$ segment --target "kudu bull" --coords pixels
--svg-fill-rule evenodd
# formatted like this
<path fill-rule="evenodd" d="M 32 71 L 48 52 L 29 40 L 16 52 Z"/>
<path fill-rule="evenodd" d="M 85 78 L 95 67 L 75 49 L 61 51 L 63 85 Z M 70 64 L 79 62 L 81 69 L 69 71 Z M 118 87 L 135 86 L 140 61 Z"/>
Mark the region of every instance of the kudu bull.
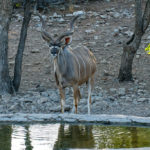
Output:
<path fill-rule="evenodd" d="M 49 33 L 46 32 L 45 28 L 46 26 L 44 21 L 41 15 L 38 12 L 38 16 L 39 16 L 42 23 L 41 31 L 43 39 L 48 42 L 48 44 L 50 48 L 51 55 L 53 56 L 54 64 L 54 71 L 55 75 L 56 83 L 59 88 L 60 95 L 61 101 L 61 112 L 64 113 L 65 95 L 65 87 L 69 86 L 73 87 L 74 99 L 74 104 L 73 108 L 75 109 L 75 113 L 77 113 L 77 111 L 78 103 L 81 97 L 78 85 L 79 86 L 84 83 L 88 83 L 88 102 L 87 100 L 88 106 L 88 114 L 90 114 L 91 96 L 91 92 L 93 87 L 94 81 L 94 74 L 96 71 L 96 60 L 92 52 L 87 48 L 83 46 L 79 46 L 73 49 L 69 46 L 71 42 L 71 36 L 73 35 L 74 31 L 74 24 L 77 19 L 80 15 L 75 16 L 72 20 L 70 24 L 70 30 L 64 33 L 55 40 L 51 37 Z"/>

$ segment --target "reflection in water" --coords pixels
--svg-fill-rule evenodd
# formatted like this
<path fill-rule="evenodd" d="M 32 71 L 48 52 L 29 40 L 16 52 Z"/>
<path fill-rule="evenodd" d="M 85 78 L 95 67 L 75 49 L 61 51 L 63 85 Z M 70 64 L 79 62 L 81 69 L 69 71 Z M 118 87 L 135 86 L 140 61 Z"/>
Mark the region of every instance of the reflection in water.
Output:
<path fill-rule="evenodd" d="M 25 126 L 13 125 L 12 127 L 13 131 L 12 136 L 12 140 L 11 138 L 12 143 L 11 148 L 7 150 L 52 150 L 55 142 L 57 138 L 58 132 L 59 124 L 50 124 L 42 125 L 38 124 L 36 125 Z"/>
<path fill-rule="evenodd" d="M 52 150 L 55 142 L 57 139 L 58 133 L 58 129 L 60 125 L 58 124 L 49 124 L 43 125 L 37 124 L 39 125 L 31 125 L 30 128 L 30 133 L 31 141 L 33 148 L 33 150 Z"/>
<path fill-rule="evenodd" d="M 127 127 L 114 127 L 96 126 L 93 128 L 93 132 L 95 139 L 97 149 L 98 148 L 129 148 L 146 147 L 150 147 L 150 128 L 145 128 Z"/>
<path fill-rule="evenodd" d="M 26 132 L 25 142 L 26 148 L 25 150 L 32 150 L 33 146 L 32 148 L 30 137 L 29 126 L 25 126 Z"/>
<path fill-rule="evenodd" d="M 99 125 L 89 126 L 82 126 L 70 125 L 67 129 L 64 125 L 60 125 L 58 137 L 53 150 L 63 149 L 76 148 L 95 148 L 99 149 L 108 148 L 131 148 L 146 147 L 150 147 L 150 129 L 148 128 L 125 127 L 97 126 Z"/>
<path fill-rule="evenodd" d="M 13 130 L 11 138 L 11 148 L 9 149 L 14 150 L 25 150 L 25 136 L 26 132 L 24 127 L 22 126 L 18 126 L 12 125 L 12 130 Z"/>
<path fill-rule="evenodd" d="M 34 125 L 0 125 L 0 150 L 48 150 L 71 149 L 75 149 L 73 148 L 80 149 L 84 148 L 86 149 L 90 149 L 115 148 L 128 148 L 149 147 L 150 150 L 150 128 L 125 127 L 113 127 L 107 126 L 91 125 L 87 126 L 81 125 L 72 125 L 46 124 L 38 124 Z"/>
<path fill-rule="evenodd" d="M 54 146 L 54 150 L 64 149 L 69 148 L 93 148 L 95 144 L 94 143 L 94 138 L 92 132 L 92 126 L 84 126 L 74 125 L 70 125 L 65 131 L 64 125 L 60 125 L 59 131 L 58 138 Z"/>
<path fill-rule="evenodd" d="M 0 150 L 10 150 L 11 144 L 11 136 L 12 130 L 11 126 L 9 126 L 1 125 L 0 128 Z"/>

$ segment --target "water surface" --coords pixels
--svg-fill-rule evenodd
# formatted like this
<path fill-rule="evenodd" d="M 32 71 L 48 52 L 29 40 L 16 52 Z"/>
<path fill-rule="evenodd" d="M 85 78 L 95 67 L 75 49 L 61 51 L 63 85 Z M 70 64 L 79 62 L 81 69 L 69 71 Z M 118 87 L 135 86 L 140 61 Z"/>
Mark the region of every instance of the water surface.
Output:
<path fill-rule="evenodd" d="M 90 125 L 74 125 L 62 124 L 64 125 L 56 124 L 35 124 L 31 125 L 0 125 L 0 150 L 57 150 L 64 149 L 62 150 L 73 149 L 107 149 L 140 148 L 145 148 L 150 150 L 150 128 L 134 127 L 122 127 L 112 126 Z"/>

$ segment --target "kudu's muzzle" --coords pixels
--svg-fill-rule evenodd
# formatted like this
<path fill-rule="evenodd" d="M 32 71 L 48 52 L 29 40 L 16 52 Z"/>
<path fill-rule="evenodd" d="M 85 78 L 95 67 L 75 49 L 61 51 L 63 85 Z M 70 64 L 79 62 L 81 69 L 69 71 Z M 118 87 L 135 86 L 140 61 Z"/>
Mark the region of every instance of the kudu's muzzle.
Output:
<path fill-rule="evenodd" d="M 60 47 L 56 46 L 52 47 L 51 51 L 51 55 L 54 57 L 56 57 L 58 54 L 60 50 Z"/>

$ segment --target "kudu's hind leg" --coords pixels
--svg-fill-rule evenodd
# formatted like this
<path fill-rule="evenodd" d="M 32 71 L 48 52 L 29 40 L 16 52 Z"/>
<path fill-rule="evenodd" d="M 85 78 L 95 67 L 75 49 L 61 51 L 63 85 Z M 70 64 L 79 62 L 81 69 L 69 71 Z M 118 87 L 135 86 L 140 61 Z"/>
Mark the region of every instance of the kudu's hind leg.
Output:
<path fill-rule="evenodd" d="M 93 75 L 90 79 L 89 77 L 88 84 L 88 97 L 87 101 L 88 107 L 88 114 L 92 113 L 91 112 L 91 95 L 94 83 L 94 80 Z"/>
<path fill-rule="evenodd" d="M 80 93 L 79 89 L 77 85 L 73 86 L 74 97 L 74 101 L 73 112 L 75 108 L 75 112 L 77 115 L 78 109 L 77 111 L 78 107 L 77 109 L 78 105 L 78 103 L 81 96 Z"/>
<path fill-rule="evenodd" d="M 60 96 L 61 100 L 61 112 L 64 113 L 65 99 L 65 89 L 61 87 L 59 87 Z"/>

